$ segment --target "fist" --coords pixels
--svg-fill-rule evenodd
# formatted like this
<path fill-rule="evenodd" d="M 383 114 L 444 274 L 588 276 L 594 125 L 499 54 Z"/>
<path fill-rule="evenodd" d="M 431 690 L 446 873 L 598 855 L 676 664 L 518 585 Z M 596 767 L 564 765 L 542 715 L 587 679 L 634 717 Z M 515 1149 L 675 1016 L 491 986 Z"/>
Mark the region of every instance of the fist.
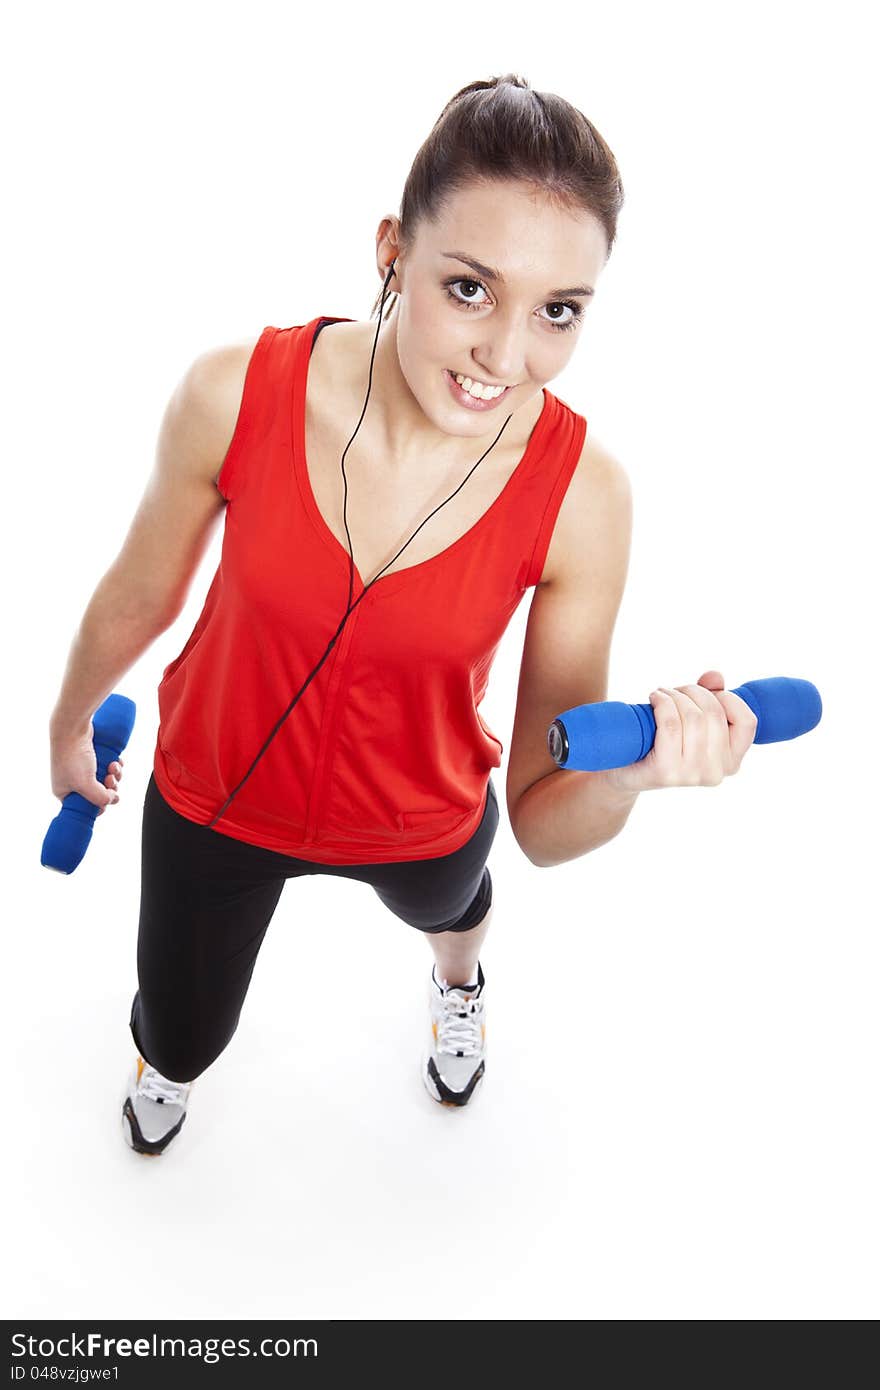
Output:
<path fill-rule="evenodd" d="M 656 725 L 655 743 L 646 757 L 626 767 L 608 770 L 607 775 L 622 791 L 639 791 L 678 786 L 718 786 L 725 777 L 736 773 L 756 734 L 758 719 L 745 701 L 725 689 L 722 674 L 710 670 L 701 676 L 698 683 L 674 688 L 660 687 L 649 696 Z"/>
<path fill-rule="evenodd" d="M 119 787 L 123 774 L 123 758 L 119 758 L 109 763 L 103 784 L 97 781 L 97 762 L 93 739 L 93 726 L 90 721 L 88 732 L 52 737 L 50 744 L 50 775 L 53 794 L 63 801 L 67 794 L 74 791 L 99 808 L 98 815 L 102 815 L 108 806 L 119 802 Z"/>

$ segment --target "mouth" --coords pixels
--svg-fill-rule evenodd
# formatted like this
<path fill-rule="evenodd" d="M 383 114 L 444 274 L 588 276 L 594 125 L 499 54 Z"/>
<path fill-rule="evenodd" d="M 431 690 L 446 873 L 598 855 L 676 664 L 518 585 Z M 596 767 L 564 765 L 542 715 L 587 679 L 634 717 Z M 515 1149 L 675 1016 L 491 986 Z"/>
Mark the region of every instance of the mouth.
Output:
<path fill-rule="evenodd" d="M 504 399 L 511 390 L 516 389 L 512 386 L 506 386 L 503 391 L 486 399 L 475 397 L 465 390 L 456 380 L 456 374 L 450 369 L 444 369 L 444 374 L 452 394 L 459 403 L 467 408 L 481 410 L 491 409 Z"/>

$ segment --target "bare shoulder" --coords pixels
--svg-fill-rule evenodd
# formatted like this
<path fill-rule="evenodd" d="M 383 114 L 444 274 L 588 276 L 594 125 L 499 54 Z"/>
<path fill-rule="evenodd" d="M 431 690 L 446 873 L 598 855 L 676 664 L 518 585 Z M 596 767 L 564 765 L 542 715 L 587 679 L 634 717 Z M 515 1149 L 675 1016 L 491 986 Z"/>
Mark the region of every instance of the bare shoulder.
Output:
<path fill-rule="evenodd" d="M 600 550 L 606 552 L 609 545 L 617 545 L 623 554 L 629 551 L 632 516 L 632 491 L 628 474 L 619 459 L 588 429 L 579 459 L 558 512 L 539 585 L 557 584 L 575 580 Z"/>
<path fill-rule="evenodd" d="M 194 455 L 204 460 L 205 473 L 215 485 L 233 437 L 243 396 L 245 379 L 249 362 L 260 336 L 259 332 L 240 341 L 208 349 L 194 359 L 181 381 L 178 390 L 180 408 L 185 413 L 186 425 L 198 443 Z"/>

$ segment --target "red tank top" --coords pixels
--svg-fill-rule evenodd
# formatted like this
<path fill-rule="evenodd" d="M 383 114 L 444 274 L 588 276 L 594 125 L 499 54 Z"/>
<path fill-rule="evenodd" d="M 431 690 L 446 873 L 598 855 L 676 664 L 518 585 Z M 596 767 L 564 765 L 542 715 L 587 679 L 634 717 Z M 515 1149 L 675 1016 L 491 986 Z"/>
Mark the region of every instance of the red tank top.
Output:
<path fill-rule="evenodd" d="M 526 590 L 539 582 L 556 517 L 581 452 L 587 421 L 545 388 L 543 409 L 514 473 L 488 510 L 467 532 L 432 558 L 378 578 L 348 617 L 332 649 L 214 828 L 233 838 L 317 863 L 360 864 L 440 857 L 458 849 L 473 835 L 483 815 L 491 770 L 500 765 L 503 745 L 479 714 L 496 649 Z M 321 324 L 353 321 L 326 315 L 301 326 L 264 328 L 250 358 L 236 427 L 217 484 L 227 502 L 221 558 L 200 615 L 180 654 L 165 669 L 157 692 L 160 720 L 154 758 L 154 778 L 163 797 L 181 816 L 208 825 L 245 774 L 276 724 L 325 651 L 348 605 L 350 556 L 318 512 L 305 462 L 305 393 L 311 346 Z M 355 567 L 351 602 L 365 587 Z"/>

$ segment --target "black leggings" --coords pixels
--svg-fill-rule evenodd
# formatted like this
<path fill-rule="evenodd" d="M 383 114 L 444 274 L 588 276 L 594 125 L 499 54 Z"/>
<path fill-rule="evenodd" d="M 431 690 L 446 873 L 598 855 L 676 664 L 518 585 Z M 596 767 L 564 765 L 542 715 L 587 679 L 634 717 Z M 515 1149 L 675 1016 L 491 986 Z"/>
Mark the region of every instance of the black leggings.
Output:
<path fill-rule="evenodd" d="M 289 856 L 239 840 L 184 818 L 163 799 L 151 773 L 145 796 L 142 826 L 142 878 L 137 950 L 138 989 L 132 1003 L 130 1029 L 140 1055 L 168 1079 L 189 1082 L 205 1070 L 227 1046 L 235 1031 L 262 941 L 288 878 L 322 873 L 368 882 L 391 912 L 422 932 L 467 931 L 482 921 L 492 903 L 492 883 L 486 861 L 499 823 L 498 800 L 490 778 L 482 820 L 471 838 L 458 850 L 436 858 L 380 864 L 325 865 Z"/>

